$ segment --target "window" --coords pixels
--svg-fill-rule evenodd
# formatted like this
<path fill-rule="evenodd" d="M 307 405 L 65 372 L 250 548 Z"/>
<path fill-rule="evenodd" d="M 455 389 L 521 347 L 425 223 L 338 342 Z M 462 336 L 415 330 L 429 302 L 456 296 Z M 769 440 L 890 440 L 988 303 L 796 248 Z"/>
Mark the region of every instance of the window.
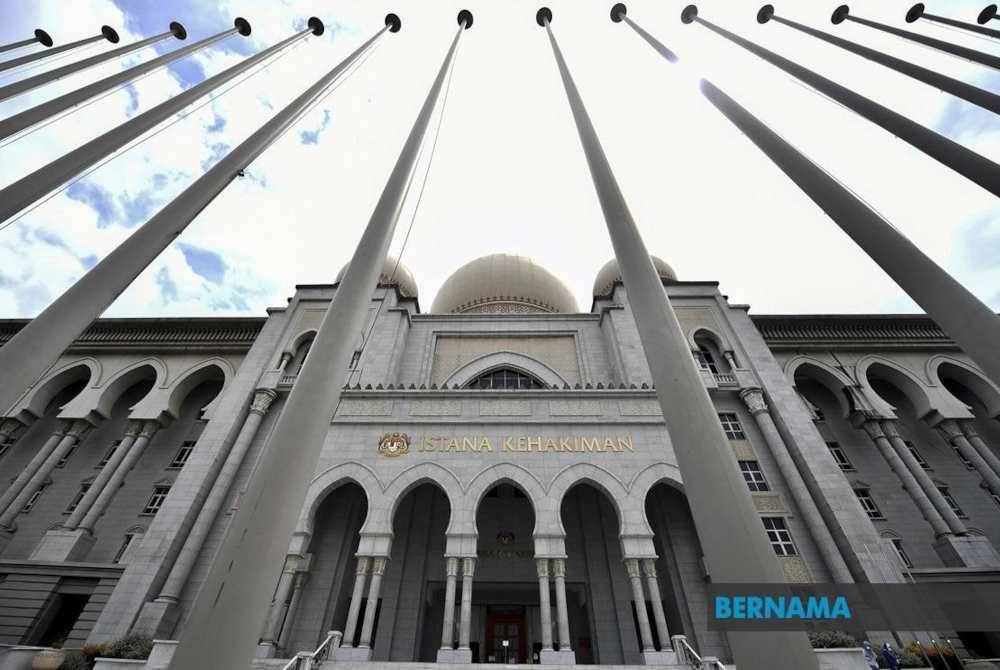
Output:
<path fill-rule="evenodd" d="M 135 537 L 135 533 L 126 533 L 122 543 L 115 555 L 112 562 L 115 563 L 119 563 Z"/>
<path fill-rule="evenodd" d="M 718 414 L 723 429 L 727 437 L 731 440 L 745 440 L 746 436 L 744 432 L 738 417 L 735 413 L 727 413 Z"/>
<path fill-rule="evenodd" d="M 118 447 L 121 443 L 121 440 L 115 440 L 106 452 L 99 463 L 95 466 L 97 469 L 101 469 L 106 466 L 113 456 Z"/>
<path fill-rule="evenodd" d="M 156 485 L 151 496 L 141 514 L 154 515 L 157 513 L 170 490 L 170 485 Z"/>
<path fill-rule="evenodd" d="M 480 389 L 508 390 L 527 389 L 541 389 L 545 387 L 539 380 L 525 373 L 512 369 L 502 368 L 485 373 L 475 378 L 466 385 L 467 388 Z"/>
<path fill-rule="evenodd" d="M 705 347 L 699 345 L 699 349 L 693 353 L 701 369 L 707 370 L 714 374 L 719 374 L 719 368 L 711 351 Z"/>
<path fill-rule="evenodd" d="M 925 470 L 929 470 L 932 469 L 920 453 L 910 441 L 904 441 L 907 447 L 914 458 L 921 468 Z"/>
<path fill-rule="evenodd" d="M 57 462 L 54 467 L 59 468 L 64 467 L 77 448 L 77 444 L 73 444 Z"/>
<path fill-rule="evenodd" d="M 842 471 L 849 471 L 854 470 L 854 466 L 838 442 L 834 441 L 827 441 L 827 445 L 835 461 Z"/>
<path fill-rule="evenodd" d="M 183 442 L 181 446 L 168 466 L 168 469 L 182 469 L 186 463 L 195 444 L 195 440 L 188 440 Z"/>
<path fill-rule="evenodd" d="M 975 469 L 975 465 L 965 457 L 965 456 L 957 447 L 953 446 L 952 448 L 958 457 L 963 463 L 966 468 L 971 470 Z"/>
<path fill-rule="evenodd" d="M 754 460 L 739 460 L 739 466 L 742 474 L 747 484 L 750 491 L 756 492 L 769 490 L 769 486 L 763 474 L 758 461 Z"/>
<path fill-rule="evenodd" d="M 351 362 L 348 369 L 354 370 L 359 362 L 362 354 L 362 350 L 358 349 L 353 352 Z"/>
<path fill-rule="evenodd" d="M 913 564 L 904 549 L 902 540 L 897 538 L 892 538 L 891 542 L 896 552 L 900 559 L 907 568 L 913 568 Z"/>
<path fill-rule="evenodd" d="M 938 486 L 937 488 L 953 512 L 959 517 L 965 518 L 966 516 L 964 512 L 950 493 L 949 488 L 944 486 Z"/>
<path fill-rule="evenodd" d="M 34 506 L 44 491 L 49 486 L 51 482 L 43 482 L 32 494 L 26 502 L 21 511 L 23 513 L 29 512 Z"/>
<path fill-rule="evenodd" d="M 767 535 L 769 541 L 776 555 L 781 556 L 792 556 L 797 555 L 796 550 L 789 531 L 788 530 L 784 519 L 780 517 L 763 517 L 762 519 Z"/>
<path fill-rule="evenodd" d="M 91 486 L 90 482 L 81 483 L 80 489 L 66 508 L 65 513 L 73 513 L 80 503 Z"/>
<path fill-rule="evenodd" d="M 854 492 L 858 499 L 862 507 L 869 517 L 874 520 L 880 520 L 885 518 L 873 499 L 868 488 L 855 488 Z"/>

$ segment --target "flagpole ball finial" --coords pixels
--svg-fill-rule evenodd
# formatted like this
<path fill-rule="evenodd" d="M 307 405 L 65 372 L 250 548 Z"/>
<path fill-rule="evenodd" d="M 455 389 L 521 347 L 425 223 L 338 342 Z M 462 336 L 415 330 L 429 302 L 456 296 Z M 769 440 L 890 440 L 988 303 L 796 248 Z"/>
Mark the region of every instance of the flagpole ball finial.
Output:
<path fill-rule="evenodd" d="M 174 37 L 180 40 L 185 40 L 187 36 L 187 32 L 185 28 L 181 23 L 176 21 L 172 21 L 169 25 L 170 32 L 174 35 Z"/>
<path fill-rule="evenodd" d="M 627 13 L 627 9 L 625 3 L 616 3 L 612 8 L 610 13 L 610 17 L 613 22 L 618 23 L 625 17 Z"/>
<path fill-rule="evenodd" d="M 120 41 L 119 35 L 116 30 L 106 24 L 101 27 L 101 32 L 104 37 L 110 42 L 114 44 Z"/>
<path fill-rule="evenodd" d="M 394 33 L 401 31 L 401 19 L 396 13 L 390 13 L 385 16 L 385 25 L 389 28 L 389 32 Z"/>
<path fill-rule="evenodd" d="M 553 15 L 551 10 L 547 7 L 542 6 L 536 13 L 536 21 L 540 27 L 545 27 L 551 23 Z"/>
<path fill-rule="evenodd" d="M 471 12 L 466 9 L 462 9 L 458 14 L 457 18 L 458 24 L 466 30 L 470 29 L 473 24 L 473 16 Z"/>
<path fill-rule="evenodd" d="M 237 17 L 234 21 L 234 25 L 238 32 L 243 36 L 249 36 L 251 33 L 251 25 L 249 21 L 242 17 Z"/>
<path fill-rule="evenodd" d="M 773 4 L 766 4 L 761 7 L 757 14 L 756 19 L 759 24 L 765 24 L 773 18 L 775 11 Z"/>
<path fill-rule="evenodd" d="M 840 24 L 846 19 L 849 14 L 849 6 L 845 4 L 837 7 L 834 11 L 831 16 L 831 22 L 836 25 Z"/>
<path fill-rule="evenodd" d="M 993 18 L 997 17 L 998 7 L 996 4 L 990 4 L 983 9 L 977 17 L 977 21 L 980 25 L 984 25 Z"/>
<path fill-rule="evenodd" d="M 683 9 L 681 13 L 681 21 L 685 24 L 690 24 L 698 17 L 698 10 L 696 5 L 690 4 Z"/>
<path fill-rule="evenodd" d="M 41 29 L 35 29 L 34 33 L 35 37 L 40 43 L 46 47 L 50 47 L 53 45 L 53 41 L 50 35 L 45 31 Z"/>
<path fill-rule="evenodd" d="M 906 23 L 912 23 L 918 20 L 924 14 L 925 6 L 923 3 L 916 3 L 908 10 L 905 16 Z"/>

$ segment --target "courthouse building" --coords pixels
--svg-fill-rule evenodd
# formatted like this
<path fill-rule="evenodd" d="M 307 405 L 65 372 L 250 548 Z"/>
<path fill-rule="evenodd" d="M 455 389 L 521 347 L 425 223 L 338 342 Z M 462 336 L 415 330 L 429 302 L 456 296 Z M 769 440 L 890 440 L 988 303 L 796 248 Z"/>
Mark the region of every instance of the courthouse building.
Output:
<path fill-rule="evenodd" d="M 711 579 L 632 315 L 628 292 L 613 261 L 597 271 L 590 304 L 581 305 L 555 274 L 520 256 L 492 255 L 459 267 L 435 296 L 421 296 L 412 273 L 390 259 L 377 288 L 304 505 L 260 635 L 259 658 L 288 658 L 317 646 L 332 629 L 345 633 L 334 655 L 339 660 L 612 664 L 670 663 L 670 637 L 681 634 L 702 654 L 731 658 L 724 637 L 706 627 L 706 583 Z M 0 644 L 79 646 L 136 632 L 176 641 L 262 449 L 296 449 L 267 441 L 338 283 L 299 286 L 286 306 L 269 309 L 266 318 L 103 319 L 93 324 L 1 421 L 0 432 Z M 921 315 L 764 316 L 727 301 L 715 281 L 680 281 L 665 262 L 655 262 L 727 437 L 762 524 L 788 581 L 996 582 L 1000 576 L 1000 392 L 933 322 Z M 1000 653 L 996 637 L 978 631 L 936 631 L 983 655 Z M 8 339 L 25 321 L 0 321 L 0 342 Z"/>

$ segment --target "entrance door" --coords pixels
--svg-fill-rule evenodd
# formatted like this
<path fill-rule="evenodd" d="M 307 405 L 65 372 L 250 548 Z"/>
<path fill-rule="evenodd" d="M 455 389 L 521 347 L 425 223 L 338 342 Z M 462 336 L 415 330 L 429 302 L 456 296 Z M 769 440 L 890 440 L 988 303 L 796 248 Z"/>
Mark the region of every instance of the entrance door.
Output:
<path fill-rule="evenodd" d="M 486 634 L 486 661 L 490 663 L 526 663 L 525 642 L 526 631 L 524 607 L 487 607 Z"/>

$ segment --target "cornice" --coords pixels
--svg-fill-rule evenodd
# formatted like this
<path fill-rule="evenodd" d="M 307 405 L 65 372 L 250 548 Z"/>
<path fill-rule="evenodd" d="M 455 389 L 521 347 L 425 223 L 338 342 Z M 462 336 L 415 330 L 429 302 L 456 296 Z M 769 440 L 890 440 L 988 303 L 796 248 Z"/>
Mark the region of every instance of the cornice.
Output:
<path fill-rule="evenodd" d="M 93 322 L 70 347 L 70 351 L 119 350 L 145 349 L 174 350 L 246 351 L 252 345 L 266 321 L 264 317 L 228 317 L 222 318 L 198 317 L 194 318 L 123 318 L 103 319 Z M 0 319 L 0 344 L 5 343 L 28 323 L 27 319 Z"/>
<path fill-rule="evenodd" d="M 887 347 L 896 349 L 926 347 L 956 349 L 955 343 L 928 316 L 917 314 L 888 314 L 884 315 L 751 315 L 751 319 L 771 349 L 797 349 L 860 348 Z"/>

